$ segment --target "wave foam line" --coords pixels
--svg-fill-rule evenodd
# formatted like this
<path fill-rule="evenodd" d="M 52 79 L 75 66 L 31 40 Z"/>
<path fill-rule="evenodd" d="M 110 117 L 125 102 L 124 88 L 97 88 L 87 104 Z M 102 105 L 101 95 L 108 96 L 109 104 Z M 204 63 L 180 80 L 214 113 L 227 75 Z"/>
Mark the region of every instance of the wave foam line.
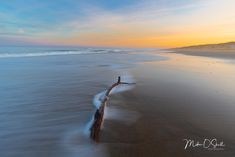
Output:
<path fill-rule="evenodd" d="M 18 53 L 20 54 L 14 53 L 6 53 L 0 54 L 0 58 L 12 58 L 29 57 L 33 57 L 50 56 L 67 55 L 73 55 L 90 54 L 96 54 L 107 53 L 111 53 L 107 51 L 82 51 L 84 52 L 78 51 L 56 51 L 54 52 L 49 52 L 33 53 Z"/>
<path fill-rule="evenodd" d="M 95 109 L 99 109 L 102 104 L 103 100 L 104 102 L 106 92 L 108 91 L 106 90 L 104 91 L 103 91 L 95 95 L 93 99 L 93 105 L 97 108 Z M 133 87 L 132 85 L 120 84 L 119 85 L 113 88 L 110 93 L 112 95 L 122 92 L 127 91 L 132 89 Z M 124 75 L 123 77 L 122 75 L 122 81 L 127 82 L 134 82 L 134 80 L 132 76 L 128 75 Z M 95 119 L 94 118 L 94 114 L 91 119 L 87 125 L 85 131 L 87 133 L 89 131 L 88 128 L 91 128 L 93 123 L 94 123 Z M 105 112 L 108 110 L 105 110 L 104 115 L 104 117 L 106 117 L 106 119 L 110 117 L 113 117 L 111 116 L 105 116 L 107 115 L 105 114 L 112 115 L 112 113 L 107 114 L 109 113 Z M 103 128 L 103 124 L 102 127 L 100 128 Z"/>

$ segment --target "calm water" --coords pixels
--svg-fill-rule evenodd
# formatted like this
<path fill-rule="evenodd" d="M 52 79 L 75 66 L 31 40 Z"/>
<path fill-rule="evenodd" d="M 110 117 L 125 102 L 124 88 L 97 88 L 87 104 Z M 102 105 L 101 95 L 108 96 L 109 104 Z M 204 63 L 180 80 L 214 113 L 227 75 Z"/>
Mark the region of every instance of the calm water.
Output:
<path fill-rule="evenodd" d="M 137 63 L 144 61 L 163 60 L 167 58 L 152 55 L 134 54 L 137 50 L 123 49 L 79 48 L 43 47 L 1 47 L 0 52 L 0 143 L 0 156 L 5 157 L 22 156 L 26 157 L 57 156 L 92 156 L 99 151 L 100 155 L 105 150 L 92 146 L 89 140 L 81 134 L 84 130 L 93 113 L 95 108 L 92 103 L 93 97 L 98 93 L 104 90 L 115 80 L 118 75 L 130 76 L 128 69 Z M 98 149 L 90 153 L 90 149 Z"/>

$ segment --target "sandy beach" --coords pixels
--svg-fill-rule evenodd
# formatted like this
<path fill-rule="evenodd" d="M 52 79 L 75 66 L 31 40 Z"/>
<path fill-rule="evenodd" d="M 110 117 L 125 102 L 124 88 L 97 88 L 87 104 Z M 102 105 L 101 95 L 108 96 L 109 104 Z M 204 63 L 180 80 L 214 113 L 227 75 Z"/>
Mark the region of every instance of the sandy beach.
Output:
<path fill-rule="evenodd" d="M 189 55 L 196 56 L 201 56 L 217 58 L 230 59 L 235 59 L 235 42 L 229 42 L 225 43 L 215 44 L 202 45 L 190 46 L 186 47 L 178 48 L 171 49 L 173 53 L 177 53 Z"/>

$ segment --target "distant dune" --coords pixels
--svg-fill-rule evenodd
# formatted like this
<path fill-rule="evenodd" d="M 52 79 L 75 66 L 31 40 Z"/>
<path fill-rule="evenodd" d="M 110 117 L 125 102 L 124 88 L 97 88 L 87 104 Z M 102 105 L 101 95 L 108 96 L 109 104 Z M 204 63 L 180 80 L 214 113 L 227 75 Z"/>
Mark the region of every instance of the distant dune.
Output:
<path fill-rule="evenodd" d="M 220 58 L 231 58 L 235 59 L 235 42 L 229 42 L 225 43 L 216 44 L 200 45 L 190 46 L 186 47 L 170 49 L 177 53 L 181 53 L 189 55 L 204 56 Z"/>

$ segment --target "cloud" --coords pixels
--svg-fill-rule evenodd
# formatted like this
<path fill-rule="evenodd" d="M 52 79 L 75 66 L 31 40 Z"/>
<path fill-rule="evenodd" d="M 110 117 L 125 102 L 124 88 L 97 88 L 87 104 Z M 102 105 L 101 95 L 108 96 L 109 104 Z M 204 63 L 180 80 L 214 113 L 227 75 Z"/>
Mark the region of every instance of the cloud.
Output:
<path fill-rule="evenodd" d="M 152 1 L 151 3 L 140 3 L 137 5 L 128 8 L 111 11 L 103 10 L 99 8 L 91 7 L 85 11 L 86 18 L 78 18 L 71 21 L 60 27 L 66 30 L 69 28 L 70 35 L 67 38 L 57 39 L 56 42 L 60 42 L 63 44 L 83 44 L 90 45 L 88 44 L 107 45 L 113 45 L 117 44 L 122 46 L 126 46 L 121 42 L 130 44 L 132 42 L 134 43 L 131 45 L 140 44 L 135 42 L 141 42 L 145 41 L 151 43 L 146 46 L 153 46 L 154 39 L 156 41 L 155 45 L 157 45 L 158 39 L 164 36 L 169 35 L 175 32 L 177 30 L 171 29 L 173 23 L 174 25 L 176 21 L 174 13 L 179 12 L 182 10 L 186 10 L 188 13 L 193 12 L 197 5 L 189 3 L 179 6 L 172 6 L 162 5 L 158 6 L 158 3 Z M 93 10 L 92 12 L 89 10 Z"/>
<path fill-rule="evenodd" d="M 100 6 L 88 5 L 81 5 L 78 14 L 76 14 L 76 7 L 69 6 L 71 10 L 66 6 L 63 7 L 67 8 L 53 13 L 49 10 L 48 18 L 37 17 L 41 14 L 37 14 L 36 19 L 31 23 L 17 22 L 14 27 L 9 25 L 4 32 L 15 33 L 22 35 L 29 34 L 34 37 L 34 40 L 48 44 L 84 45 L 107 46 L 132 46 L 155 47 L 159 46 L 168 47 L 204 43 L 216 42 L 228 40 L 235 38 L 235 30 L 233 29 L 235 25 L 235 13 L 233 7 L 235 4 L 234 0 L 200 0 L 196 1 L 190 0 L 151 0 L 147 1 L 139 1 L 127 6 L 123 5 L 114 9 L 108 9 Z M 69 0 L 70 4 L 76 4 L 75 1 Z M 40 7 L 35 10 L 41 10 L 44 7 Z M 56 20 L 49 21 L 52 18 L 56 18 Z M 43 3 L 42 6 L 47 5 Z"/>
<path fill-rule="evenodd" d="M 17 32 L 20 34 L 24 34 L 25 33 L 24 29 L 20 28 L 19 28 Z"/>

